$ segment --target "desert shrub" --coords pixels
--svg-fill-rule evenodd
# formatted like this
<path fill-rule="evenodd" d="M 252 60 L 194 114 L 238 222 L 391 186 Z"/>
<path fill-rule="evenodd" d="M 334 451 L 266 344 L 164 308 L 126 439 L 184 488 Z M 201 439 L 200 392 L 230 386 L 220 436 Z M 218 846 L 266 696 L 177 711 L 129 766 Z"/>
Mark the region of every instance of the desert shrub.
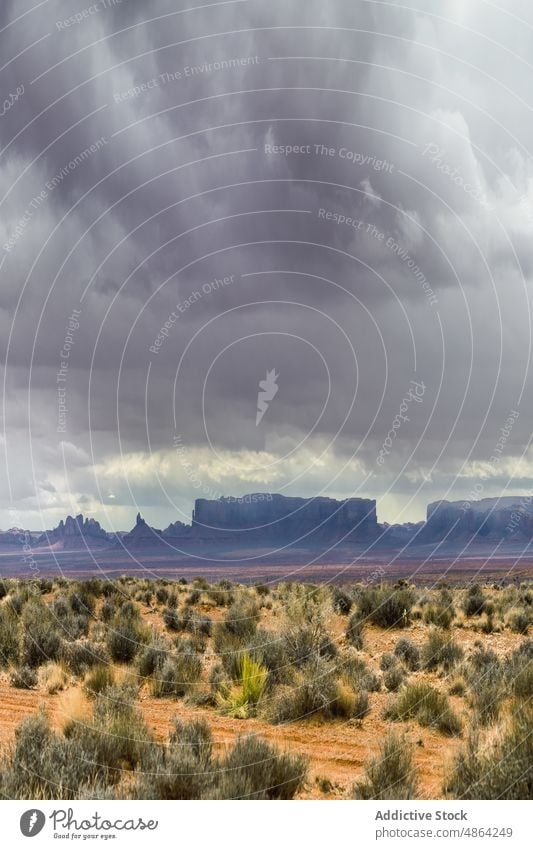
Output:
<path fill-rule="evenodd" d="M 416 719 L 422 726 L 433 727 L 447 735 L 456 735 L 460 733 L 461 727 L 460 720 L 453 712 L 445 695 L 430 685 L 423 683 L 406 684 L 396 699 L 385 711 L 384 716 L 389 719 L 396 720 Z"/>
<path fill-rule="evenodd" d="M 161 604 L 166 604 L 167 600 L 168 600 L 169 592 L 167 588 L 163 586 L 156 589 L 156 600 Z"/>
<path fill-rule="evenodd" d="M 196 636 L 210 636 L 212 631 L 212 619 L 208 616 L 199 614 L 192 612 L 187 616 L 185 629 L 190 633 Z"/>
<path fill-rule="evenodd" d="M 384 653 L 380 659 L 380 667 L 381 671 L 387 671 L 395 665 L 396 661 L 395 657 L 389 653 Z"/>
<path fill-rule="evenodd" d="M 349 644 L 358 650 L 362 650 L 364 645 L 363 627 L 363 623 L 358 613 L 353 613 L 350 617 L 346 631 L 346 638 Z"/>
<path fill-rule="evenodd" d="M 191 590 L 189 594 L 185 600 L 185 605 L 195 605 L 199 603 L 201 599 L 202 592 L 198 588 Z"/>
<path fill-rule="evenodd" d="M 369 693 L 365 690 L 360 690 L 354 694 L 354 699 L 352 711 L 352 715 L 354 719 L 361 720 L 370 713 Z"/>
<path fill-rule="evenodd" d="M 19 630 L 17 617 L 9 607 L 2 607 L 0 610 L 0 668 L 9 666 L 18 662 L 19 656 Z"/>
<path fill-rule="evenodd" d="M 207 597 L 215 606 L 222 607 L 229 607 L 234 601 L 234 594 L 232 590 L 232 586 L 230 582 L 222 581 L 210 587 L 206 592 Z M 260 594 L 257 586 L 255 591 Z"/>
<path fill-rule="evenodd" d="M 340 587 L 334 587 L 332 591 L 332 605 L 335 612 L 344 615 L 349 614 L 353 604 L 353 600 L 350 594 L 345 590 Z"/>
<path fill-rule="evenodd" d="M 101 693 L 107 688 L 113 686 L 115 682 L 114 674 L 112 668 L 107 665 L 102 664 L 94 667 L 87 675 L 84 682 L 84 687 L 85 691 L 89 696 L 93 697 Z"/>
<path fill-rule="evenodd" d="M 400 638 L 396 644 L 394 651 L 395 656 L 402 660 L 405 665 L 409 670 L 414 671 L 418 670 L 420 665 L 420 653 L 416 644 L 406 638 Z"/>
<path fill-rule="evenodd" d="M 408 627 L 410 620 L 411 610 L 416 600 L 416 594 L 410 587 L 401 586 L 393 588 L 382 586 L 378 587 L 364 588 L 360 593 L 358 603 L 359 612 L 362 618 L 367 619 L 380 627 L 397 628 Z"/>
<path fill-rule="evenodd" d="M 456 758 L 453 770 L 444 787 L 445 793 L 455 798 L 470 800 L 524 800 L 533 798 L 533 737 L 531 730 L 533 723 L 533 706 L 526 702 L 519 702 L 514 707 L 510 724 L 502 734 L 494 740 L 489 748 L 480 744 L 479 734 L 474 730 L 470 735 L 466 746 Z"/>
<path fill-rule="evenodd" d="M 462 609 L 466 617 L 481 615 L 485 610 L 485 606 L 486 600 L 480 584 L 475 584 L 468 588 L 468 589 L 462 603 Z"/>
<path fill-rule="evenodd" d="M 363 690 L 370 692 L 378 692 L 381 688 L 381 681 L 379 676 L 369 668 L 365 661 L 358 657 L 349 657 L 345 659 L 340 668 L 343 677 L 354 691 Z"/>
<path fill-rule="evenodd" d="M 247 718 L 254 713 L 264 693 L 266 687 L 268 672 L 266 667 L 252 659 L 248 653 L 244 653 L 239 661 L 239 679 L 237 687 L 222 686 L 217 693 L 217 704 L 222 712 L 237 718 Z"/>
<path fill-rule="evenodd" d="M 268 685 L 285 681 L 290 676 L 292 668 L 287 655 L 284 641 L 279 635 L 259 629 L 247 644 L 245 649 L 255 661 L 264 665 L 268 671 Z"/>
<path fill-rule="evenodd" d="M 404 681 L 405 677 L 405 674 L 403 670 L 398 664 L 388 669 L 383 676 L 383 682 L 387 690 L 392 692 L 396 692 Z"/>
<path fill-rule="evenodd" d="M 206 721 L 183 723 L 175 719 L 175 727 L 166 745 L 153 746 L 131 791 L 131 798 L 174 800 L 195 799 L 291 799 L 303 785 L 307 774 L 307 761 L 304 757 L 284 754 L 275 747 L 255 737 L 240 738 L 220 761 L 213 757 L 212 735 Z"/>
<path fill-rule="evenodd" d="M 338 715 L 340 691 L 334 668 L 331 664 L 320 658 L 316 657 L 296 673 L 293 686 L 278 687 L 267 707 L 267 716 L 274 724 L 306 719 L 319 712 L 324 716 Z"/>
<path fill-rule="evenodd" d="M 95 604 L 95 599 L 91 591 L 90 585 L 86 583 L 83 583 L 74 585 L 69 595 L 69 601 L 71 610 L 75 613 L 88 616 L 89 617 L 94 614 Z"/>
<path fill-rule="evenodd" d="M 168 630 L 178 632 L 185 630 L 186 624 L 186 617 L 178 612 L 175 606 L 167 606 L 162 613 L 164 623 Z"/>
<path fill-rule="evenodd" d="M 139 673 L 142 678 L 146 678 L 153 674 L 158 667 L 165 661 L 169 654 L 170 648 L 167 642 L 159 636 L 157 634 L 148 644 L 143 647 L 138 659 L 139 667 Z"/>
<path fill-rule="evenodd" d="M 34 688 L 37 684 L 38 677 L 35 669 L 24 664 L 23 666 L 13 669 L 10 676 L 10 682 L 12 686 L 18 689 L 24 689 L 28 690 Z"/>
<path fill-rule="evenodd" d="M 451 683 L 448 690 L 449 694 L 461 697 L 465 696 L 466 690 L 466 684 L 463 678 L 459 677 L 455 677 Z"/>
<path fill-rule="evenodd" d="M 106 784 L 116 784 L 122 777 L 124 770 L 132 770 L 139 766 L 149 754 L 153 742 L 143 718 L 134 706 L 135 693 L 130 687 L 113 685 L 96 695 L 92 719 L 84 722 L 72 722 L 65 727 L 65 735 L 71 745 L 71 750 L 78 753 L 78 757 L 89 757 L 97 769 L 97 777 Z"/>
<path fill-rule="evenodd" d="M 440 667 L 445 671 L 449 671 L 463 656 L 463 652 L 460 646 L 452 639 L 446 636 L 440 631 L 436 629 L 430 632 L 427 642 L 422 646 L 422 662 L 424 667 L 429 670 L 434 670 Z"/>
<path fill-rule="evenodd" d="M 156 697 L 184 697 L 200 679 L 202 667 L 201 660 L 194 651 L 187 649 L 178 652 L 174 655 L 168 656 L 158 663 L 152 677 L 152 694 Z"/>
<path fill-rule="evenodd" d="M 108 660 L 108 655 L 105 647 L 102 645 L 89 640 L 81 640 L 73 642 L 63 642 L 61 652 L 61 658 L 73 674 L 77 675 L 81 675 L 85 673 L 87 669 L 99 664 L 105 664 Z"/>
<path fill-rule="evenodd" d="M 215 626 L 213 636 L 213 649 L 219 655 L 224 668 L 228 676 L 236 681 L 239 674 L 239 662 L 247 646 L 247 642 L 240 637 L 230 633 L 226 629 L 223 623 L 218 622 Z"/>
<path fill-rule="evenodd" d="M 418 774 L 414 765 L 413 748 L 406 738 L 399 735 L 393 731 L 389 731 L 380 747 L 379 755 L 366 766 L 364 779 L 357 781 L 352 788 L 352 798 L 363 800 L 405 800 L 418 798 Z"/>
<path fill-rule="evenodd" d="M 98 774 L 98 766 L 91 762 L 85 752 L 79 750 L 77 746 L 55 734 L 51 729 L 46 718 L 42 714 L 25 718 L 17 728 L 14 748 L 0 763 L 0 793 L 3 798 L 20 799 L 73 799 L 83 787 L 89 794 Z"/>
<path fill-rule="evenodd" d="M 505 680 L 508 687 L 516 697 L 527 699 L 533 697 L 533 641 L 529 640 L 524 640 L 518 648 L 514 650 L 506 660 L 505 671 Z"/>
<path fill-rule="evenodd" d="M 485 726 L 490 724 L 498 718 L 503 700 L 505 695 L 500 682 L 481 679 L 472 690 L 470 699 L 470 703 L 475 712 L 476 717 L 480 725 Z"/>
<path fill-rule="evenodd" d="M 253 602 L 247 602 L 239 601 L 232 604 L 228 611 L 223 621 L 223 626 L 228 633 L 245 641 L 249 639 L 255 634 L 260 616 L 260 612 L 258 606 Z"/>
<path fill-rule="evenodd" d="M 332 659 L 336 656 L 338 650 L 328 634 L 320 627 L 314 627 L 310 625 L 299 625 L 283 631 L 281 635 L 283 646 L 289 662 L 297 666 L 302 666 L 308 663 L 315 655 Z"/>
<path fill-rule="evenodd" d="M 508 618 L 508 625 L 511 631 L 521 634 L 527 635 L 532 621 L 533 621 L 533 616 L 531 610 L 527 610 L 526 609 L 513 611 Z"/>
<path fill-rule="evenodd" d="M 54 695 L 64 689 L 68 682 L 68 676 L 66 671 L 64 665 L 60 663 L 52 662 L 41 668 L 40 678 L 48 694 Z"/>
<path fill-rule="evenodd" d="M 293 798 L 305 782 L 307 775 L 307 761 L 303 756 L 279 752 L 277 748 L 253 735 L 243 738 L 239 738 L 221 764 L 221 777 L 218 785 L 211 794 L 211 798 L 228 799 L 269 799 L 288 800 Z"/>
<path fill-rule="evenodd" d="M 56 630 L 54 621 L 49 610 L 40 602 L 28 602 L 24 608 L 22 619 L 23 625 L 22 658 L 25 665 L 36 667 L 45 662 L 58 659 L 61 651 L 61 640 Z"/>
<path fill-rule="evenodd" d="M 432 624 L 444 629 L 450 629 L 454 616 L 453 612 L 450 608 L 439 605 L 430 605 L 425 608 L 423 614 L 423 621 L 427 624 Z"/>
<path fill-rule="evenodd" d="M 203 720 L 186 723 L 174 720 L 174 729 L 170 735 L 168 744 L 151 748 L 142 772 L 138 777 L 131 794 L 133 798 L 171 800 L 200 799 L 209 791 L 217 776 L 216 765 L 212 759 L 212 736 L 208 724 Z"/>
<path fill-rule="evenodd" d="M 129 663 L 134 659 L 141 646 L 147 640 L 147 633 L 141 622 L 137 611 L 130 602 L 126 602 L 113 621 L 108 631 L 107 646 L 112 659 L 118 662 Z"/>
<path fill-rule="evenodd" d="M 101 609 L 100 614 L 102 621 L 107 623 L 112 621 L 113 618 L 116 614 L 116 608 L 114 603 L 110 600 L 106 600 L 102 605 Z"/>

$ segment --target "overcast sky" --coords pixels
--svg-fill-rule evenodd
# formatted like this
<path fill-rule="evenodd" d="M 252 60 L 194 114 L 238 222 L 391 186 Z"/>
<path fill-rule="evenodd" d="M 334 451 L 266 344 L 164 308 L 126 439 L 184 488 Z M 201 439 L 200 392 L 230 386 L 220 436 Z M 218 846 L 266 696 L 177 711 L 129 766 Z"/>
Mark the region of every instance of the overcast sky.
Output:
<path fill-rule="evenodd" d="M 288 494 L 377 497 L 379 520 L 406 521 L 423 519 L 428 501 L 532 491 L 531 287 L 533 272 L 533 11 L 525 0 L 498 4 L 468 0 L 367 2 L 362 0 L 238 0 L 177 4 L 168 0 L 77 0 L 3 0 L 0 9 L 1 76 L 0 139 L 0 348 L 3 388 L 0 526 L 50 527 L 67 513 L 84 512 L 110 528 L 129 528 L 138 509 L 157 527 L 189 518 L 195 498 L 268 491 Z M 258 392 L 264 391 L 263 417 L 257 422 Z"/>

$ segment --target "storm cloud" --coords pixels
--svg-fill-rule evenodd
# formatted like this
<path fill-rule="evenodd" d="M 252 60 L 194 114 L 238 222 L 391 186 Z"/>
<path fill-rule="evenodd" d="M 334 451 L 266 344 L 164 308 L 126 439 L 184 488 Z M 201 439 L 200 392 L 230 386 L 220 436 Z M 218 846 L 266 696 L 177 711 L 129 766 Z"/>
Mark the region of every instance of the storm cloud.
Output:
<path fill-rule="evenodd" d="M 4 1 L 0 13 L 2 104 L 0 120 L 0 335 L 4 394 L 2 436 L 5 469 L 0 482 L 0 523 L 48 528 L 67 512 L 84 511 L 111 528 L 129 527 L 138 508 L 156 527 L 189 515 L 195 498 L 255 491 L 377 497 L 380 520 L 419 520 L 430 500 L 531 492 L 531 286 L 533 267 L 532 65 L 533 22 L 528 4 L 514 0 L 503 10 L 477 1 L 419 2 L 415 11 L 399 3 L 233 0 L 177 6 L 165 0 L 102 0 L 92 3 Z M 258 394 L 270 371 L 276 387 L 260 423 L 256 424 Z"/>

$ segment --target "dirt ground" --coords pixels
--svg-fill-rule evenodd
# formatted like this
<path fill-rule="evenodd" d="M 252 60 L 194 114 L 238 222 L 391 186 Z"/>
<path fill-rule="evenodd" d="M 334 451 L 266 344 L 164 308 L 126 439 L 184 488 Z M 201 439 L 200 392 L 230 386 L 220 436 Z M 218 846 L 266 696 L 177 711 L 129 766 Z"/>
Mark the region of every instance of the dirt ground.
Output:
<path fill-rule="evenodd" d="M 394 695 L 385 691 L 370 694 L 371 711 L 363 721 L 325 720 L 317 717 L 301 722 L 279 725 L 272 725 L 259 719 L 240 720 L 221 715 L 215 708 L 194 706 L 181 699 L 164 698 L 156 699 L 143 686 L 138 703 L 148 725 L 158 740 L 166 739 L 175 715 L 186 720 L 203 717 L 209 721 L 217 749 L 221 749 L 234 741 L 237 736 L 253 732 L 284 749 L 305 754 L 310 762 L 309 782 L 299 798 L 346 798 L 353 782 L 363 774 L 365 764 L 376 754 L 390 724 L 382 718 L 383 709 Z M 43 710 L 47 713 L 53 726 L 59 730 L 69 718 L 75 717 L 80 721 L 91 713 L 91 704 L 84 694 L 80 682 L 72 678 L 66 688 L 54 695 L 49 695 L 41 684 L 36 690 L 19 690 L 11 687 L 6 673 L 0 675 L 0 741 L 4 747 L 12 744 L 17 726 L 24 717 Z M 428 799 L 441 798 L 443 781 L 450 768 L 455 754 L 464 741 L 460 738 L 446 737 L 413 721 L 399 724 L 415 747 L 415 762 L 420 771 L 421 796 Z M 391 652 L 400 636 L 407 637 L 419 645 L 427 638 L 428 627 L 417 621 L 404 630 L 384 630 L 371 626 L 365 631 L 365 650 L 361 655 L 374 670 L 379 670 L 379 659 L 384 652 Z M 453 629 L 453 637 L 463 648 L 466 656 L 480 639 L 500 656 L 517 647 L 522 637 L 509 631 L 484 635 L 465 628 Z M 329 623 L 329 630 L 339 647 L 343 646 L 347 617 L 333 615 Z M 435 674 L 416 672 L 410 675 L 410 681 L 423 680 L 442 688 L 444 682 Z M 450 697 L 453 709 L 460 716 L 467 719 L 468 705 L 465 698 Z M 160 613 L 143 607 L 143 618 L 158 629 L 162 627 Z M 261 627 L 271 630 L 274 624 L 271 611 L 263 609 Z M 326 794 L 319 789 L 317 778 L 329 780 L 333 788 Z M 118 677 L 128 674 L 128 667 L 116 666 Z M 215 619 L 225 612 L 216 608 L 208 613 Z"/>

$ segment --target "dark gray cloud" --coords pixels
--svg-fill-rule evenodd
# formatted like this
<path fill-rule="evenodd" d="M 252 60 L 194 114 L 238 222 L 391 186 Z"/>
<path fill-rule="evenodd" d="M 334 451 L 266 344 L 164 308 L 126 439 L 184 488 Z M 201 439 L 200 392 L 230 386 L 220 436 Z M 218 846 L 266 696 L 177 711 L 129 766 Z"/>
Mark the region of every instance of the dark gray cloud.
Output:
<path fill-rule="evenodd" d="M 336 2 L 220 2 L 177 9 L 170 1 L 73 4 L 51 0 L 47 3 L 4 3 L 0 12 L 4 113 L 0 118 L 0 275 L 0 338 L 5 391 L 5 473 L 0 494 L 0 521 L 9 524 L 11 507 L 38 527 L 81 505 L 107 524 L 126 525 L 136 504 L 159 526 L 190 510 L 194 497 L 262 489 L 381 496 L 380 517 L 418 518 L 426 502 L 449 493 L 461 498 L 481 479 L 484 495 L 528 490 L 532 468 L 529 450 L 531 411 L 530 345 L 533 203 L 530 9 L 518 1 L 501 11 L 482 2 L 420 3 L 417 12 L 396 4 Z M 415 379 L 425 384 L 422 403 L 411 401 L 383 464 L 375 461 Z M 272 368 L 279 374 L 278 390 L 259 427 L 255 423 L 258 384 Z M 490 460 L 510 411 L 518 410 L 498 464 Z M 176 433 L 186 447 L 187 466 L 175 449 Z"/>

